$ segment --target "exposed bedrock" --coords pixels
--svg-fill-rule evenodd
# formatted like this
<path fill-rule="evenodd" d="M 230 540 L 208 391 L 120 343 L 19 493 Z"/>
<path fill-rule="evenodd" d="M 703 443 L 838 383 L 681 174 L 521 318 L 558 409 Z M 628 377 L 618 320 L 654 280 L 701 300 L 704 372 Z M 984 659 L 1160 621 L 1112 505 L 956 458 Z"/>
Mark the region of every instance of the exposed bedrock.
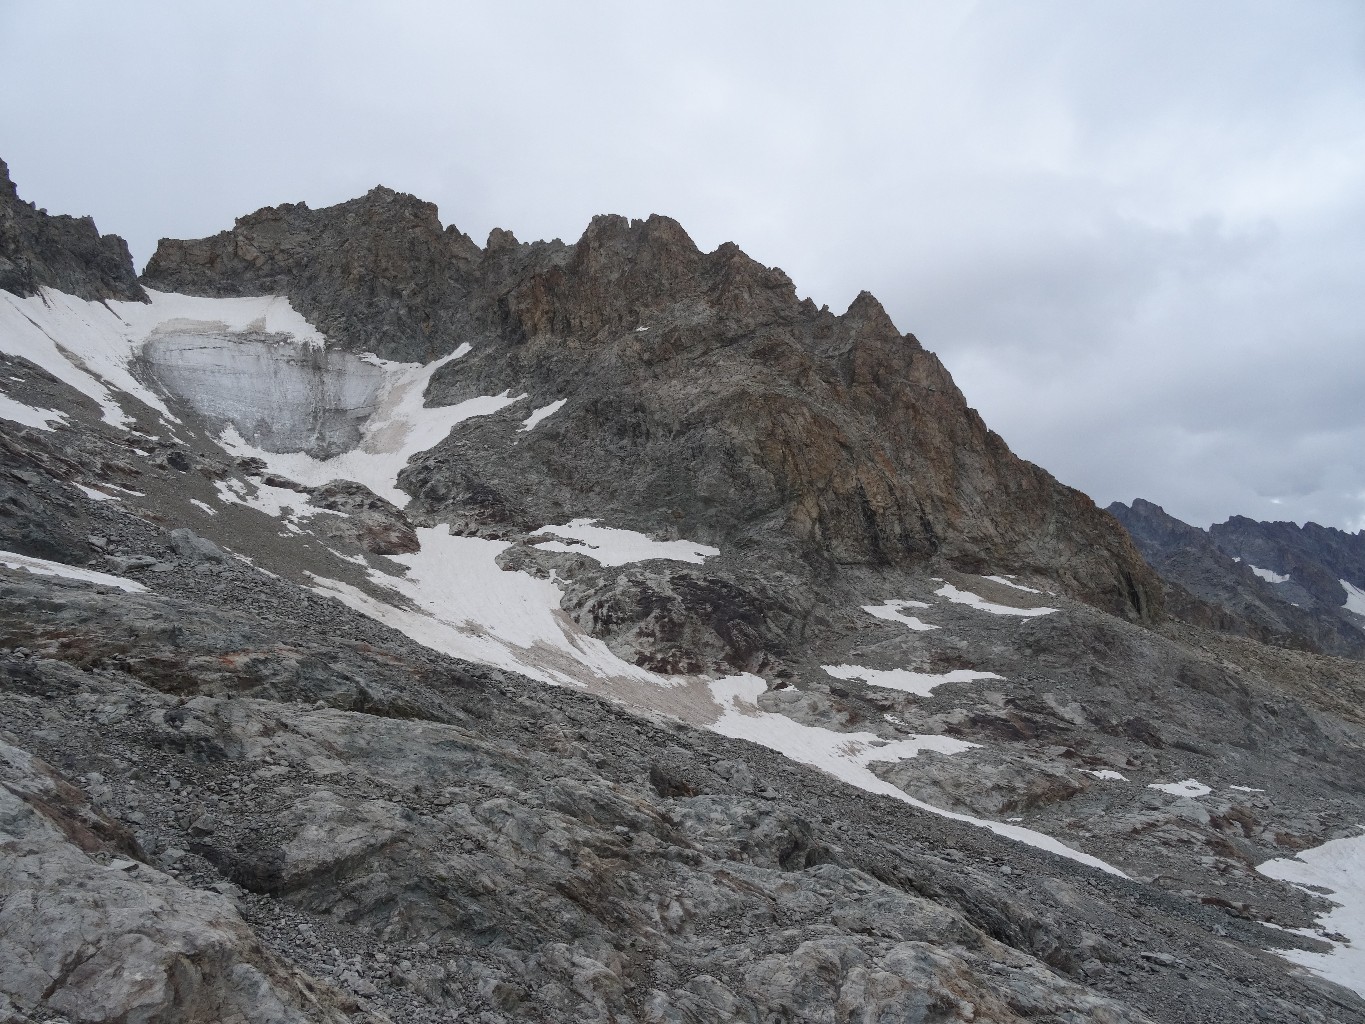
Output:
<path fill-rule="evenodd" d="M 152 286 L 214 296 L 280 292 L 345 348 L 425 361 L 469 340 L 474 351 L 438 372 L 427 397 L 438 405 L 511 389 L 528 393 L 531 409 L 565 397 L 569 403 L 533 431 L 465 429 L 410 464 L 403 481 L 426 515 L 451 517 L 487 506 L 490 516 L 529 529 L 560 516 L 618 516 L 618 524 L 683 535 L 793 563 L 804 560 L 826 575 L 844 565 L 911 566 L 939 557 L 964 570 L 1042 573 L 1098 607 L 1138 619 L 1157 619 L 1162 601 L 1155 578 L 1118 524 L 1086 497 L 1012 454 L 965 401 L 938 359 L 896 328 L 875 298 L 864 292 L 841 317 L 800 298 L 784 272 L 756 263 L 730 242 L 703 254 L 670 218 L 595 217 L 578 243 L 523 243 L 497 230 L 482 251 L 454 228 L 442 228 L 432 205 L 380 188 L 361 198 L 323 211 L 288 205 L 242 217 L 231 231 L 197 241 L 163 241 L 143 278 Z"/>
<path fill-rule="evenodd" d="M 137 279 L 126 242 L 115 234 L 100 235 L 92 218 L 52 215 L 20 200 L 4 160 L 0 160 L 0 288 L 21 296 L 35 295 L 41 287 L 49 287 L 87 299 L 147 300 Z"/>

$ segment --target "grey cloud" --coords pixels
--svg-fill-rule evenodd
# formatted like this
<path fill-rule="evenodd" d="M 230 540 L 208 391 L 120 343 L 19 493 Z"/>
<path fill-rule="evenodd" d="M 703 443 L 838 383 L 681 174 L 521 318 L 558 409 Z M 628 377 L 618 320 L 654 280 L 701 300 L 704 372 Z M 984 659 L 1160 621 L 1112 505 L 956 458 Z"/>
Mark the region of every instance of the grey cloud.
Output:
<path fill-rule="evenodd" d="M 532 237 L 576 238 L 595 212 L 675 215 L 706 249 L 728 240 L 792 275 L 800 292 L 840 310 L 864 287 L 875 291 L 900 325 L 942 356 L 969 398 L 1015 449 L 1103 502 L 1142 495 L 1199 524 L 1238 513 L 1360 527 L 1365 516 L 1365 299 L 1365 9 L 1355 2 L 1239 3 L 904 4 L 843 9 L 818 4 L 578 5 L 296 5 L 10 4 L 0 9 L 0 60 L 7 69 L 0 147 L 25 195 L 54 210 L 91 213 L 145 259 L 160 235 L 199 237 L 266 203 L 342 201 L 380 182 L 437 202 L 444 218 L 481 239 L 496 225 Z"/>

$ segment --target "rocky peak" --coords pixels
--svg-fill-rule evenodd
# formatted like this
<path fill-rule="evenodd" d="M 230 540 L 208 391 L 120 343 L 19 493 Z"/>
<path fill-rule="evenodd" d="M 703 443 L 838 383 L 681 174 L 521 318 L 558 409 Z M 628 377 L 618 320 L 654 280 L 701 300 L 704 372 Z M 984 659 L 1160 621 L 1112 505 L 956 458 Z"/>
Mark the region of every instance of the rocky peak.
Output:
<path fill-rule="evenodd" d="M 113 299 L 146 301 L 147 297 L 137 281 L 127 243 L 116 234 L 100 235 L 92 218 L 50 214 L 20 200 L 6 164 L 0 160 L 0 288 L 22 296 L 34 295 L 41 287 L 49 287 L 90 300 Z"/>
<path fill-rule="evenodd" d="M 941 557 L 971 570 L 1040 572 L 1054 577 L 1071 592 L 1115 612 L 1146 620 L 1160 614 L 1157 583 L 1123 531 L 1085 497 L 1017 458 L 966 403 L 941 363 L 896 327 L 880 303 L 864 291 L 840 317 L 800 300 L 788 275 L 751 259 L 731 242 L 703 254 L 676 220 L 596 216 L 576 243 L 520 243 L 507 231 L 493 230 L 484 251 L 441 227 L 433 205 L 382 188 L 325 211 L 290 205 L 259 211 L 212 239 L 161 244 L 144 277 L 155 286 L 209 295 L 285 294 L 315 325 L 348 347 L 422 362 L 472 340 L 476 351 L 433 384 L 433 400 L 452 402 L 509 388 L 575 399 L 556 424 L 574 432 L 577 467 L 519 462 L 560 457 L 538 446 L 483 452 L 456 471 L 446 454 L 412 465 L 410 481 L 436 516 L 468 494 L 500 495 L 493 505 L 542 522 L 562 508 L 593 516 L 604 499 L 619 509 L 670 510 L 680 526 L 726 541 L 777 527 L 811 561 L 836 565 L 906 566 Z M 599 485 L 594 497 L 536 495 L 524 480 L 576 478 L 587 463 Z"/>
<path fill-rule="evenodd" d="M 357 199 L 316 211 L 301 203 L 266 208 L 238 219 L 232 229 L 204 239 L 185 241 L 162 239 L 142 279 L 159 289 L 211 296 L 238 296 L 270 293 L 285 294 L 305 316 L 346 348 L 413 360 L 428 360 L 453 349 L 451 322 L 466 288 L 466 280 L 482 254 L 475 243 L 455 228 L 442 228 L 436 205 L 381 186 Z"/>
<path fill-rule="evenodd" d="M 10 176 L 7 164 L 3 159 L 0 159 L 0 201 L 7 200 L 17 200 L 18 196 L 17 189 Z"/>

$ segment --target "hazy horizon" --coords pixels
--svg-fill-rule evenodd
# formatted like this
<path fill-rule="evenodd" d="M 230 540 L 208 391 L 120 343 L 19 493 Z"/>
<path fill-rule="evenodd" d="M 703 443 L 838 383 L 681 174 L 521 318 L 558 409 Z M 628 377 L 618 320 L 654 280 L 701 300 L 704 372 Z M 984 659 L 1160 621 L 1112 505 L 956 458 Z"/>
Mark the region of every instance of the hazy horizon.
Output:
<path fill-rule="evenodd" d="M 1236 515 L 1365 528 L 1365 6 L 1318 1 L 1291 7 L 1271 3 L 916 4 L 838 10 L 805 4 L 694 5 L 681 12 L 628 4 L 542 5 L 235 5 L 230 9 L 11 3 L 0 8 L 0 55 L 8 69 L 0 148 L 23 198 L 55 213 L 92 214 L 101 230 L 127 237 L 140 269 L 159 237 L 202 237 L 263 206 L 302 201 L 317 208 L 356 197 L 378 183 L 419 196 L 481 244 L 494 226 L 523 239 L 576 239 L 594 213 L 674 216 L 705 251 L 727 241 L 791 275 L 800 294 L 841 312 L 862 288 L 877 294 L 898 325 L 940 356 L 971 403 L 1014 450 L 1104 504 L 1141 497 L 1200 527 Z"/>

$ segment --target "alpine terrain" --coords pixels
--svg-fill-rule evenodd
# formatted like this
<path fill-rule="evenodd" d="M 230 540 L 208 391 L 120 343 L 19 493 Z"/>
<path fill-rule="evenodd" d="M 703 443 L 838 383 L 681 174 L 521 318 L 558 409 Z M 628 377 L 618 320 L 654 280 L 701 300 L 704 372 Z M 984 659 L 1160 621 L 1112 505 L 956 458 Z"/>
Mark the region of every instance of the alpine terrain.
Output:
<path fill-rule="evenodd" d="M 841 314 L 800 298 L 792 280 L 728 244 L 702 253 L 673 219 L 597 216 L 576 242 L 523 242 L 498 229 L 480 246 L 419 199 L 382 188 L 327 210 L 289 204 L 252 213 L 212 238 L 164 241 L 139 277 L 122 240 L 26 203 L 0 167 L 0 1021 L 135 1022 L 469 1021 L 716 1022 L 1365 1022 L 1365 536 L 1235 519 L 1205 534 L 1142 502 L 1106 510 L 1015 455 L 966 403 L 940 361 L 864 292 Z"/>

